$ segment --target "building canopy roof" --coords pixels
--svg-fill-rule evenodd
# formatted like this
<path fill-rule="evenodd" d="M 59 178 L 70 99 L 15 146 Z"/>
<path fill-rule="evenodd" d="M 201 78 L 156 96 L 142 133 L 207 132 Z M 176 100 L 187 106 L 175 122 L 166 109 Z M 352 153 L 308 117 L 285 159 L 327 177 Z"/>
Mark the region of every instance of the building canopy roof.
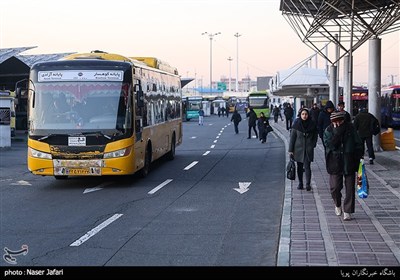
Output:
<path fill-rule="evenodd" d="M 0 51 L 0 63 L 1 63 L 10 58 L 30 49 L 36 48 L 35 46 L 33 47 L 27 47 L 9 48 L 1 48 Z"/>
<path fill-rule="evenodd" d="M 322 69 L 311 68 L 303 66 L 299 68 L 292 68 L 278 71 L 275 79 L 271 81 L 271 93 L 275 95 L 285 96 L 304 97 L 310 97 L 314 95 L 319 93 L 325 89 L 329 88 L 329 80 L 326 71 Z"/>
<path fill-rule="evenodd" d="M 368 40 L 381 35 L 400 30 L 400 0 L 281 0 L 280 6 L 280 10 L 289 24 L 296 32 L 302 41 L 332 63 L 335 63 L 334 59 L 329 59 L 322 50 L 328 43 L 332 43 L 340 47 L 342 54 L 340 58 L 355 50 Z"/>

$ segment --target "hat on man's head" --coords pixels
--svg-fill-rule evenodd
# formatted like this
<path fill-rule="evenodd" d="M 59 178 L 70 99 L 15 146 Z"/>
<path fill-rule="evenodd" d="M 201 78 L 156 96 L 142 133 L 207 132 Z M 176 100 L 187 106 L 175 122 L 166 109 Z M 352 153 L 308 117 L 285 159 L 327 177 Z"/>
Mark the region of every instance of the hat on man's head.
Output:
<path fill-rule="evenodd" d="M 343 119 L 345 119 L 345 115 L 346 113 L 342 111 L 338 112 L 332 112 L 330 116 L 330 118 L 331 122 L 336 121 Z"/>

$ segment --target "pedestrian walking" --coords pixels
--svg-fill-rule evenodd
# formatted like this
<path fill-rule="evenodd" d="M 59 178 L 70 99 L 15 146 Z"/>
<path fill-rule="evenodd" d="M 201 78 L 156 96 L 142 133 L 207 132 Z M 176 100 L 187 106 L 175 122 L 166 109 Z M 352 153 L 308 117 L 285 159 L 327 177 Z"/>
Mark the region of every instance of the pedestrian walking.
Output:
<path fill-rule="evenodd" d="M 365 107 L 361 107 L 359 112 L 354 119 L 354 126 L 363 143 L 363 151 L 366 143 L 369 158 L 369 162 L 370 164 L 374 164 L 375 155 L 373 147 L 372 136 L 372 129 L 374 125 L 374 122 L 377 121 L 376 119 L 371 113 L 367 112 L 366 108 Z"/>
<path fill-rule="evenodd" d="M 314 149 L 316 145 L 318 138 L 318 133 L 316 125 L 314 121 L 310 117 L 308 109 L 304 108 L 300 111 L 300 116 L 294 123 L 290 134 L 289 149 L 289 154 L 297 163 L 297 170 L 299 183 L 297 189 L 303 189 L 303 173 L 305 170 L 306 180 L 306 190 L 311 192 L 311 163 L 314 159 Z"/>
<path fill-rule="evenodd" d="M 343 218 L 346 221 L 351 220 L 351 214 L 355 212 L 355 181 L 360 159 L 363 153 L 362 142 L 352 123 L 345 121 L 345 112 L 333 112 L 330 116 L 331 123 L 324 132 L 323 140 L 325 144 L 325 150 L 326 168 L 329 175 L 329 182 L 331 195 L 335 206 L 335 215 L 340 216 L 344 211 Z M 345 187 L 345 197 L 343 201 L 343 210 L 342 207 L 342 196 L 341 191 L 343 188 L 343 182 Z"/>
<path fill-rule="evenodd" d="M 312 120 L 317 124 L 318 124 L 318 119 L 320 112 L 320 110 L 317 104 L 318 103 L 314 103 L 311 109 L 310 110 L 310 115 Z"/>
<path fill-rule="evenodd" d="M 231 123 L 233 120 L 234 125 L 234 129 L 236 134 L 240 133 L 239 132 L 239 130 L 238 126 L 242 119 L 241 116 L 236 109 L 235 109 L 233 113 L 231 119 Z"/>
<path fill-rule="evenodd" d="M 259 140 L 262 141 L 263 141 L 264 137 L 263 137 L 265 130 L 266 126 L 266 122 L 267 120 L 263 112 L 260 112 L 259 118 L 257 120 L 257 124 Z M 263 143 L 266 141 L 262 142 Z"/>
<path fill-rule="evenodd" d="M 248 119 L 248 138 L 246 139 L 251 139 L 251 131 L 253 128 L 254 133 L 255 133 L 257 140 L 258 138 L 258 134 L 256 128 L 257 115 L 252 107 L 249 107 L 249 110 L 246 115 Z"/>
<path fill-rule="evenodd" d="M 198 113 L 199 115 L 199 125 L 204 125 L 204 110 L 201 108 Z"/>
<path fill-rule="evenodd" d="M 286 129 L 289 131 L 292 127 L 294 112 L 294 111 L 290 104 L 287 104 L 287 105 L 284 110 L 284 113 L 286 121 Z"/>
<path fill-rule="evenodd" d="M 329 100 L 326 104 L 323 110 L 319 113 L 317 125 L 318 133 L 324 146 L 325 149 L 325 145 L 323 139 L 324 130 L 331 124 L 330 116 L 332 112 L 334 112 L 335 107 L 334 106 L 333 102 Z"/>
<path fill-rule="evenodd" d="M 351 122 L 351 118 L 350 114 L 346 111 L 344 110 L 345 106 L 345 102 L 344 101 L 340 101 L 338 102 L 337 111 L 340 112 L 345 112 L 345 121 L 350 122 Z"/>

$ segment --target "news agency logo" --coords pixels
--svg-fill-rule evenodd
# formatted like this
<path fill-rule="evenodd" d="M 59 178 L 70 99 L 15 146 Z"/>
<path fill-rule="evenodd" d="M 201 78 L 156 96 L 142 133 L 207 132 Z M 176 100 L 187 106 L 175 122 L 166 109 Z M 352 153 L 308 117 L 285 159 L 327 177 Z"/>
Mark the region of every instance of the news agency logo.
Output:
<path fill-rule="evenodd" d="M 17 264 L 17 260 L 15 257 L 15 256 L 22 255 L 27 255 L 28 253 L 28 245 L 25 245 L 25 244 L 21 246 L 21 250 L 14 251 L 9 249 L 6 246 L 4 249 L 5 253 L 6 252 L 3 256 L 3 259 L 8 263 L 13 265 Z"/>

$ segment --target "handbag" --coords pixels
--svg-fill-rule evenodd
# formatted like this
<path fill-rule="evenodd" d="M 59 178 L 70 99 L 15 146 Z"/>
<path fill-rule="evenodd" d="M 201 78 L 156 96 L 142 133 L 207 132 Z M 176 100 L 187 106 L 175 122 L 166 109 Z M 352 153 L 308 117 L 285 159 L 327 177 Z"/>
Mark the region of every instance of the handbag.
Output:
<path fill-rule="evenodd" d="M 267 133 L 272 132 L 274 131 L 272 127 L 271 127 L 269 124 L 266 128 Z"/>
<path fill-rule="evenodd" d="M 361 198 L 367 198 L 369 194 L 369 186 L 368 179 L 366 173 L 364 161 L 363 159 L 360 159 L 359 168 L 358 167 L 357 178 L 357 187 L 356 185 L 357 195 Z"/>
<path fill-rule="evenodd" d="M 287 173 L 286 172 L 287 179 L 291 180 L 295 180 L 296 168 L 295 162 L 293 158 L 291 156 L 290 159 L 287 165 L 286 169 Z"/>

